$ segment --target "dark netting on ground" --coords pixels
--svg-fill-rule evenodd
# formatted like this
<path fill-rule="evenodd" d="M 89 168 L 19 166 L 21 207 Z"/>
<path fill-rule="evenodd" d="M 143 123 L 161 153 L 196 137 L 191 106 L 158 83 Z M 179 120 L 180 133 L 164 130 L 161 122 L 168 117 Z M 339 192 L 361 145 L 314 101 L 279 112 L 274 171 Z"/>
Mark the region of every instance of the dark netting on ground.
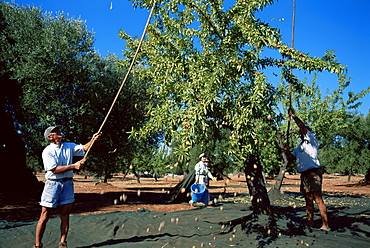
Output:
<path fill-rule="evenodd" d="M 193 170 L 188 174 L 186 175 L 182 181 L 178 183 L 175 187 L 171 189 L 167 195 L 165 195 L 167 204 L 168 203 L 174 203 L 189 202 L 191 198 L 190 194 L 191 190 L 190 188 L 193 183 L 194 185 L 195 179 L 195 171 Z"/>

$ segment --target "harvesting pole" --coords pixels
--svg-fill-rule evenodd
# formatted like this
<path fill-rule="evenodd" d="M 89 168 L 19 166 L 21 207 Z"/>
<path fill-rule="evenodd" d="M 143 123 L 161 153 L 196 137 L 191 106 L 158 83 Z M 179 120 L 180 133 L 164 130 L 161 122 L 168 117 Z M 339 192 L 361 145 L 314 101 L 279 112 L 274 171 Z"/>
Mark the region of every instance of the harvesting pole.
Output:
<path fill-rule="evenodd" d="M 292 23 L 291 27 L 292 29 L 291 42 L 291 46 L 294 50 L 295 34 L 295 25 L 296 7 L 296 0 L 291 0 L 293 1 L 292 14 Z M 290 68 L 289 87 L 289 108 L 292 108 L 292 79 L 291 81 L 292 73 L 292 68 Z M 288 119 L 287 132 L 286 134 L 287 142 L 285 143 L 289 144 L 289 140 L 290 124 L 291 119 L 289 115 Z"/>
<path fill-rule="evenodd" d="M 101 133 L 101 131 L 107 120 L 124 86 L 133 67 L 137 57 L 142 44 L 149 24 L 156 5 L 156 0 L 153 3 L 152 7 L 145 26 L 139 43 L 133 58 L 119 89 L 102 123 L 97 133 Z M 95 142 L 95 138 L 91 143 L 87 150 L 83 159 L 84 161 L 86 160 L 91 148 Z"/>

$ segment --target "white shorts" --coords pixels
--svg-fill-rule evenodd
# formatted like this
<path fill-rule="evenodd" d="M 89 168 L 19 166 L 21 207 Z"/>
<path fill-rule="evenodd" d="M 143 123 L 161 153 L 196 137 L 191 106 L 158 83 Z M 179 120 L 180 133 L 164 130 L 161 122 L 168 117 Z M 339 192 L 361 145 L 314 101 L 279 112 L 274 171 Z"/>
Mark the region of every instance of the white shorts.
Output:
<path fill-rule="evenodd" d="M 68 204 L 74 202 L 74 185 L 73 180 L 64 181 L 60 180 L 53 181 L 51 180 L 47 180 L 44 187 L 43 193 L 42 193 L 40 205 L 49 208 L 55 208 L 60 205 L 63 205 Z"/>

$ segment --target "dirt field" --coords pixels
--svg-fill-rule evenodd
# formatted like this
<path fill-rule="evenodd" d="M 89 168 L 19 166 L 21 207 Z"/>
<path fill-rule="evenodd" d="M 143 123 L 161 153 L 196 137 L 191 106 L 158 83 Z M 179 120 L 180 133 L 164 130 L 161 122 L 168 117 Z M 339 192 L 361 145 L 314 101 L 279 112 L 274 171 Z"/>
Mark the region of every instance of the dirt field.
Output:
<path fill-rule="evenodd" d="M 139 209 L 145 209 L 160 212 L 169 212 L 193 209 L 190 205 L 185 203 L 179 204 L 165 204 L 162 197 L 169 190 L 182 180 L 183 176 L 172 176 L 159 178 L 157 182 L 152 178 L 141 178 L 141 183 L 138 183 L 132 175 L 127 176 L 123 181 L 122 175 L 117 175 L 108 182 L 108 184 L 100 183 L 92 177 L 85 178 L 79 175 L 75 175 L 75 185 L 76 201 L 73 208 L 73 215 L 85 215 L 107 213 L 117 211 L 136 211 Z M 341 176 L 324 174 L 323 186 L 324 196 L 339 196 L 334 199 L 338 199 L 343 196 L 364 197 L 370 198 L 370 186 L 362 186 L 357 183 L 364 177 L 362 176 L 353 176 L 349 183 L 347 176 Z M 210 189 L 211 199 L 215 199 L 236 201 L 248 203 L 248 191 L 244 176 L 230 176 L 231 180 L 224 180 L 215 182 L 211 182 Z M 34 221 L 38 219 L 40 212 L 40 207 L 37 201 L 33 201 L 18 205 L 0 205 L 0 219 L 10 222 L 29 221 Z M 300 199 L 299 188 L 300 181 L 298 175 L 287 175 L 283 182 L 283 186 L 281 190 L 287 194 L 292 194 L 296 198 Z M 274 184 L 274 180 L 267 180 L 267 190 Z M 43 173 L 37 175 L 39 180 L 45 181 Z M 325 201 L 333 201 L 334 198 L 329 198 Z M 53 217 L 57 216 L 56 210 Z M 336 203 L 333 204 L 341 204 L 340 202 Z"/>

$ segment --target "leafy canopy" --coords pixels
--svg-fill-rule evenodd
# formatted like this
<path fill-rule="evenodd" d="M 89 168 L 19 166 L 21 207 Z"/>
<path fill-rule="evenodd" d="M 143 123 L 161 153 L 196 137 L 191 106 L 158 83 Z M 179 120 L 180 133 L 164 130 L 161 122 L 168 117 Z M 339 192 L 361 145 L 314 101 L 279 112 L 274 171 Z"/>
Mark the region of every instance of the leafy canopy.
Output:
<path fill-rule="evenodd" d="M 327 71 L 341 74 L 345 68 L 337 62 L 334 55 L 326 54 L 323 58 L 311 57 L 284 44 L 278 31 L 255 17 L 255 13 L 274 1 L 237 1 L 228 9 L 224 1 L 184 0 L 173 1 L 160 1 L 157 5 L 154 20 L 148 30 L 148 37 L 142 48 L 140 60 L 141 67 L 136 68 L 141 77 L 151 82 L 148 93 L 162 100 L 161 104 L 145 106 L 146 111 L 149 119 L 142 128 L 133 130 L 131 137 L 137 139 L 144 139 L 156 132 L 164 132 L 167 143 L 176 140 L 178 144 L 173 151 L 182 161 L 187 157 L 191 148 L 197 144 L 203 146 L 211 139 L 219 139 L 223 129 L 230 129 L 229 148 L 224 152 L 234 156 L 234 161 L 242 161 L 270 141 L 275 134 L 274 128 L 278 122 L 276 89 L 265 77 L 263 70 L 269 67 L 277 67 L 286 73 L 290 68 L 311 71 Z M 126 51 L 127 57 L 131 56 L 138 40 L 129 36 L 122 31 L 120 35 L 127 41 L 127 47 L 132 50 Z M 277 57 L 265 57 L 262 52 L 267 48 L 279 52 Z M 135 6 L 148 8 L 154 1 L 133 1 Z M 285 73 L 286 80 L 296 83 L 290 78 L 289 74 Z"/>

